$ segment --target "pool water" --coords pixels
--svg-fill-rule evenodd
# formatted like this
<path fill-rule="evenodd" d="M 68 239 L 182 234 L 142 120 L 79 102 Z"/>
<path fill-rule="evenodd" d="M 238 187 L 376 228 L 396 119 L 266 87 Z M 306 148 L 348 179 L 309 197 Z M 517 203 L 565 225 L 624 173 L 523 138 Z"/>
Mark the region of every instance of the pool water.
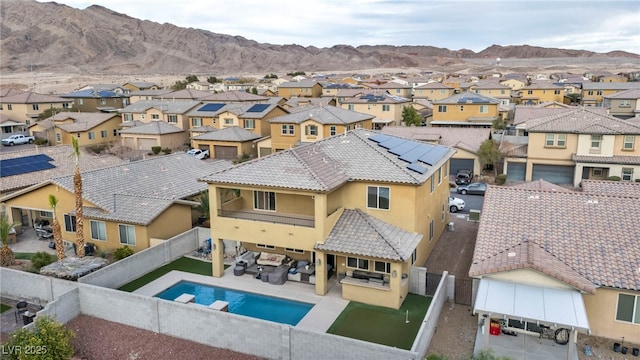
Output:
<path fill-rule="evenodd" d="M 185 281 L 182 281 L 156 295 L 156 297 L 171 301 L 183 294 L 190 294 L 195 296 L 194 302 L 203 305 L 208 306 L 218 299 L 229 303 L 228 311 L 232 313 L 290 325 L 296 325 L 308 312 L 314 306 L 311 304 L 278 298 L 246 292 Z"/>

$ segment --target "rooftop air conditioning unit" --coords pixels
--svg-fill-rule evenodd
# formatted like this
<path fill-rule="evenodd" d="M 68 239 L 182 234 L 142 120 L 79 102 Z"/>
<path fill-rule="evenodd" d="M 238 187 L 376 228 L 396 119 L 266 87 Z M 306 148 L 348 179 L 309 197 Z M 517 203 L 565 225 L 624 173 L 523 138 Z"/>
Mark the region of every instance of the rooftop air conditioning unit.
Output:
<path fill-rule="evenodd" d="M 469 211 L 469 221 L 473 221 L 478 222 L 480 221 L 480 215 L 481 211 L 479 210 L 472 209 L 470 210 Z"/>

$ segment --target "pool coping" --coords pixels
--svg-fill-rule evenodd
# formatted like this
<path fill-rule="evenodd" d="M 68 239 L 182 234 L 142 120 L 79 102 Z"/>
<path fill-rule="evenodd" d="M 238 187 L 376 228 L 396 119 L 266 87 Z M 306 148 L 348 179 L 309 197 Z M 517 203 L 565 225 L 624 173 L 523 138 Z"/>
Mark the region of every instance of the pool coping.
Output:
<path fill-rule="evenodd" d="M 288 281 L 281 285 L 276 285 L 261 281 L 249 275 L 234 276 L 232 266 L 225 271 L 224 277 L 213 277 L 173 270 L 157 279 L 134 291 L 133 293 L 152 297 L 181 281 L 190 281 L 202 284 L 215 286 L 296 301 L 314 304 L 313 308 L 305 315 L 295 327 L 325 333 L 350 301 L 342 299 L 340 285 L 335 278 L 331 278 L 328 283 L 329 289 L 328 293 L 323 296 L 315 294 L 313 285 L 292 281 Z"/>

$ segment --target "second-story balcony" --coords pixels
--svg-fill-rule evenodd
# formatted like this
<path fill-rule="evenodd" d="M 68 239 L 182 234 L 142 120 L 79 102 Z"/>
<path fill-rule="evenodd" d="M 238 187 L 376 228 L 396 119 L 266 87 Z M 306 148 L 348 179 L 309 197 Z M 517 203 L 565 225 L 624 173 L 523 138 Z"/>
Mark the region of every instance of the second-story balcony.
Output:
<path fill-rule="evenodd" d="M 218 209 L 218 216 L 223 217 L 247 220 L 259 222 L 265 222 L 290 225 L 295 226 L 308 227 L 312 228 L 315 227 L 315 221 L 313 216 L 309 216 L 292 214 L 275 213 L 253 210 L 230 210 Z"/>

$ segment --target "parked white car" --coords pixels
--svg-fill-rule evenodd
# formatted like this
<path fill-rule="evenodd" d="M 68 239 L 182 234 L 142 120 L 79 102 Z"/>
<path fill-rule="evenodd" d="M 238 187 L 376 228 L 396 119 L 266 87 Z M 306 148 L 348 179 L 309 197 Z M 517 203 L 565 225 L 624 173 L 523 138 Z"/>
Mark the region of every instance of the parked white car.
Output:
<path fill-rule="evenodd" d="M 192 149 L 187 152 L 187 155 L 191 156 L 197 159 L 205 159 L 209 157 L 209 150 L 193 149 Z"/>
<path fill-rule="evenodd" d="M 450 196 L 449 199 L 449 208 L 451 213 L 454 213 L 463 210 L 465 207 L 465 201 L 459 198 L 455 198 Z"/>
<path fill-rule="evenodd" d="M 10 137 L 1 140 L 2 145 L 6 146 L 10 146 L 24 144 L 30 143 L 28 144 L 34 143 L 35 139 L 33 136 L 27 136 L 20 134 L 16 134 L 18 135 L 11 135 Z"/>

